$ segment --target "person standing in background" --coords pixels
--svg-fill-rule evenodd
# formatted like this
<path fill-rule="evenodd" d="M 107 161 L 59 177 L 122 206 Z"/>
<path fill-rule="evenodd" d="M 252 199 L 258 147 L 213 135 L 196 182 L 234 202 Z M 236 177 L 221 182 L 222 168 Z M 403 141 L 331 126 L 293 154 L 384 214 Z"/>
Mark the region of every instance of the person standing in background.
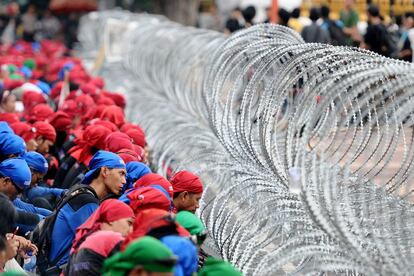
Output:
<path fill-rule="evenodd" d="M 357 28 L 357 25 L 359 20 L 359 16 L 357 12 L 354 8 L 354 1 L 352 0 L 345 0 L 345 5 L 344 9 L 340 12 L 340 22 L 341 20 L 344 26 L 343 30 L 344 32 L 347 36 L 347 45 L 353 46 L 357 46 L 359 38 L 359 32 Z"/>
<path fill-rule="evenodd" d="M 331 44 L 334 45 L 338 45 L 343 46 L 347 45 L 346 36 L 344 32 L 343 31 L 343 25 L 341 21 L 337 20 L 332 20 L 330 17 L 330 11 L 329 7 L 325 6 L 322 6 L 320 10 L 321 11 L 321 15 L 322 21 L 321 28 L 326 30 L 329 34 L 331 39 Z"/>
<path fill-rule="evenodd" d="M 45 10 L 47 11 L 44 11 L 43 17 L 40 22 L 41 30 L 41 35 L 43 39 L 56 39 L 57 36 L 61 30 L 62 27 L 59 20 L 54 16 L 50 10 Z"/>
<path fill-rule="evenodd" d="M 231 13 L 227 21 L 226 21 L 224 33 L 229 34 L 230 34 L 243 28 L 244 28 L 245 22 L 242 13 L 241 9 L 237 7 Z"/>
<path fill-rule="evenodd" d="M 36 9 L 34 5 L 29 5 L 27 11 L 21 16 L 23 31 L 23 40 L 27 41 L 28 42 L 33 42 L 36 30 L 37 22 L 38 24 L 37 19 Z"/>
<path fill-rule="evenodd" d="M 320 14 L 319 9 L 317 8 L 312 8 L 310 11 L 310 19 L 312 20 L 312 24 L 303 28 L 301 34 L 305 42 L 312 43 L 325 43 L 327 44 L 331 42 L 330 36 L 328 31 L 322 28 L 317 23 L 318 18 L 319 20 Z"/>
<path fill-rule="evenodd" d="M 361 43 L 360 47 L 367 49 L 384 56 L 389 57 L 392 51 L 391 41 L 389 37 L 388 32 L 382 21 L 380 16 L 380 12 L 377 6 L 371 5 L 367 10 L 368 24 L 367 30 L 364 36 L 364 42 Z"/>
<path fill-rule="evenodd" d="M 303 25 L 301 21 L 299 20 L 300 16 L 300 10 L 299 8 L 295 8 L 291 13 L 291 15 L 288 26 L 290 27 L 296 31 L 296 32 L 301 33 L 302 30 L 304 26 Z"/>
<path fill-rule="evenodd" d="M 250 27 L 254 24 L 253 21 L 254 17 L 255 19 L 256 13 L 256 8 L 253 6 L 247 6 L 242 12 L 243 17 L 245 21 L 245 26 L 246 28 Z"/>
<path fill-rule="evenodd" d="M 412 62 L 413 60 L 414 37 L 414 13 L 410 12 L 406 13 L 403 20 L 403 24 L 404 30 L 400 38 L 398 45 L 398 58 L 403 60 L 405 61 Z"/>
<path fill-rule="evenodd" d="M 198 27 L 217 31 L 221 31 L 223 28 L 221 19 L 218 12 L 217 6 L 213 3 L 209 5 L 206 4 L 202 2 L 200 5 L 199 11 L 198 22 Z"/>

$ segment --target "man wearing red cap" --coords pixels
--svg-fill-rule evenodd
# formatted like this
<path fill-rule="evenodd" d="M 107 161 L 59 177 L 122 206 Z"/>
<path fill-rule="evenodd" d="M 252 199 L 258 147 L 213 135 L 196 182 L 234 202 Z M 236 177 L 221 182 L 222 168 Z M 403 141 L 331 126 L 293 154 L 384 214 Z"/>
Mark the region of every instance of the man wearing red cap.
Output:
<path fill-rule="evenodd" d="M 55 141 L 56 137 L 56 132 L 53 126 L 48 123 L 44 122 L 37 122 L 33 124 L 33 126 L 36 130 L 36 138 L 35 138 L 38 145 L 37 151 L 41 154 L 45 154 L 49 152 L 49 147 L 52 146 Z"/>
<path fill-rule="evenodd" d="M 174 175 L 171 181 L 173 188 L 174 193 L 173 200 L 174 207 L 175 207 L 177 212 L 184 210 L 189 211 L 193 213 L 199 208 L 199 201 L 202 197 L 203 187 L 199 177 L 195 175 L 190 172 L 183 170 Z"/>

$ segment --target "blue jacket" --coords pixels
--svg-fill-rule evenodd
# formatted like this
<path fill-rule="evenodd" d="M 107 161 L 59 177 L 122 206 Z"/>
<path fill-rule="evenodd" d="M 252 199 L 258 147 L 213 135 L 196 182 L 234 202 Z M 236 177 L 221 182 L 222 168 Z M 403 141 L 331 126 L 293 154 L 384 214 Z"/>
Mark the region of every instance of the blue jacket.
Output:
<path fill-rule="evenodd" d="M 47 209 L 36 207 L 33 204 L 27 203 L 23 201 L 19 198 L 16 198 L 13 202 L 13 203 L 16 208 L 26 212 L 32 213 L 38 215 L 40 219 L 42 219 L 46 216 L 50 215 L 53 212 Z"/>
<path fill-rule="evenodd" d="M 32 200 L 35 198 L 40 197 L 44 197 L 50 195 L 57 196 L 55 197 L 59 197 L 63 194 L 62 193 L 66 191 L 65 189 L 53 188 L 44 187 L 40 186 L 35 186 L 37 187 L 32 187 L 28 189 L 24 192 L 24 194 L 27 198 L 27 199 L 31 201 Z"/>
<path fill-rule="evenodd" d="M 19 226 L 19 232 L 23 235 L 28 232 L 34 230 L 36 226 L 43 217 L 43 216 L 36 214 L 31 213 L 19 208 L 16 208 L 17 214 L 16 222 L 16 226 Z"/>
<path fill-rule="evenodd" d="M 90 193 L 83 193 L 76 196 L 62 207 L 58 213 L 52 232 L 51 243 L 51 248 L 49 258 L 51 261 L 55 261 L 59 256 L 60 258 L 56 265 L 61 266 L 67 263 L 73 239 L 75 238 L 76 230 L 80 225 L 84 223 L 99 206 L 99 201 L 97 195 Z"/>

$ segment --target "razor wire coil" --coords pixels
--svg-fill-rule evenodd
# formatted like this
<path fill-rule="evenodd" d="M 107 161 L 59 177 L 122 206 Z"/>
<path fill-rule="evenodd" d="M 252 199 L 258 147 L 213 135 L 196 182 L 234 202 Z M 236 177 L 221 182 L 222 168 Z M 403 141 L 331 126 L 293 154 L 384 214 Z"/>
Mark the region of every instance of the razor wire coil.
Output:
<path fill-rule="evenodd" d="M 144 127 L 151 147 L 152 160 L 160 173 L 165 174 L 168 167 L 189 170 L 199 174 L 205 185 L 200 214 L 209 231 L 208 245 L 223 258 L 230 261 L 248 275 L 313 274 L 378 275 L 411 275 L 414 267 L 414 233 L 413 184 L 414 138 L 413 127 L 414 65 L 386 58 L 362 49 L 305 43 L 298 34 L 285 27 L 266 24 L 257 25 L 228 37 L 217 32 L 181 26 L 162 17 L 116 11 L 93 13 L 82 18 L 79 35 L 81 56 L 87 62 L 104 44 L 107 60 L 100 72 L 111 89 L 124 89 L 128 98 L 128 118 Z"/>

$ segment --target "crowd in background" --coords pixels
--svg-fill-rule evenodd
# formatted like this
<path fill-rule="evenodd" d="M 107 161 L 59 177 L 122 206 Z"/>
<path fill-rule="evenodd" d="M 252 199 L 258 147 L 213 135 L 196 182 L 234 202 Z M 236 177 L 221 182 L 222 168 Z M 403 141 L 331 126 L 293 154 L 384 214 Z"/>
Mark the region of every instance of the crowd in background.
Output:
<path fill-rule="evenodd" d="M 17 40 L 21 39 L 28 42 L 40 41 L 46 39 L 52 39 L 64 43 L 68 48 L 72 48 L 77 39 L 77 31 L 79 19 L 82 13 L 74 12 L 55 14 L 50 10 L 45 7 L 42 8 L 33 4 L 21 6 L 14 2 L 0 7 L 0 38 L 2 44 L 12 43 Z"/>
<path fill-rule="evenodd" d="M 354 6 L 354 1 L 350 0 L 344 0 L 344 9 L 340 12 L 339 19 L 335 20 L 331 18 L 329 6 L 314 7 L 309 10 L 309 17 L 302 17 L 300 7 L 294 9 L 290 12 L 282 8 L 278 10 L 275 23 L 291 28 L 301 34 L 305 42 L 316 43 L 323 43 L 341 46 L 348 46 L 359 47 L 370 50 L 384 56 L 399 59 L 410 62 L 413 62 L 414 36 L 414 12 L 408 12 L 401 16 L 392 17 L 389 22 L 385 20 L 377 6 L 373 5 L 369 5 L 365 15 L 358 14 Z M 249 6 L 243 9 L 239 8 L 235 8 L 227 18 L 222 18 L 217 11 L 217 7 L 214 5 L 201 5 L 198 23 L 199 27 L 222 31 L 228 34 L 232 33 L 244 28 L 252 26 L 255 22 L 256 10 L 255 6 Z M 270 23 L 272 16 L 272 10 L 270 7 L 266 9 L 267 19 L 260 23 Z M 368 18 L 366 22 L 361 21 L 361 17 Z"/>

